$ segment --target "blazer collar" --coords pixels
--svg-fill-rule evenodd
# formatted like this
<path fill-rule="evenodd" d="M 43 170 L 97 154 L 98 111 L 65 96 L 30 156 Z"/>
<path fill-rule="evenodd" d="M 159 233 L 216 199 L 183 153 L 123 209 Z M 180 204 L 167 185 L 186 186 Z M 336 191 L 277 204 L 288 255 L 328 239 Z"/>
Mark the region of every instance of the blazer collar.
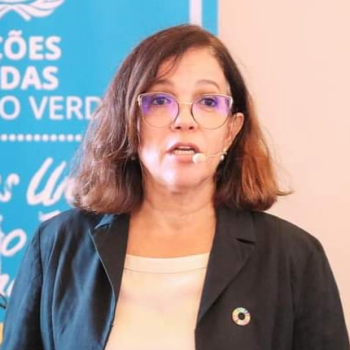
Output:
<path fill-rule="evenodd" d="M 217 221 L 216 226 L 216 230 L 207 268 L 197 319 L 197 325 L 205 314 L 228 285 L 236 277 L 248 260 L 254 249 L 256 239 L 254 229 L 253 221 L 251 212 L 245 211 L 234 210 L 221 206 L 216 211 Z M 105 214 L 100 221 L 93 229 L 91 235 L 100 258 L 114 291 L 116 302 L 119 295 L 127 246 L 129 222 L 129 214 L 123 214 L 115 215 L 111 214 Z"/>

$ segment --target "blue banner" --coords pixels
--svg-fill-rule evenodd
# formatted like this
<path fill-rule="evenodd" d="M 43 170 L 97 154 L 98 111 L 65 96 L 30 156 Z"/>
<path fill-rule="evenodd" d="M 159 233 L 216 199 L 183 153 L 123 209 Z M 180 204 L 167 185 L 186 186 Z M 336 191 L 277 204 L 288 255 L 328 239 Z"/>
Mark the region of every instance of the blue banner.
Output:
<path fill-rule="evenodd" d="M 122 60 L 141 39 L 163 28 L 189 22 L 199 24 L 216 34 L 217 30 L 217 0 L 178 0 L 174 1 L 154 0 L 123 0 L 102 2 L 90 1 L 54 0 L 0 0 L 0 294 L 8 299 L 24 252 L 36 228 L 40 222 L 68 208 L 66 186 L 69 161 L 79 145 L 88 121 Z M 4 312 L 1 308 L 0 322 L 3 322 Z"/>

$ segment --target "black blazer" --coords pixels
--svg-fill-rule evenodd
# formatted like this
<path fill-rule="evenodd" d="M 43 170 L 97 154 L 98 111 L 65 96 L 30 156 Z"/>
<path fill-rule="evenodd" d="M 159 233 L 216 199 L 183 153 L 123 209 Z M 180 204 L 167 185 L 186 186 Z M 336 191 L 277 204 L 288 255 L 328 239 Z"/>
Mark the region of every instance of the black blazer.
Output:
<path fill-rule="evenodd" d="M 204 284 L 194 336 L 197 350 L 349 350 L 349 342 L 338 291 L 328 261 L 320 244 L 315 238 L 293 225 L 266 213 L 230 210 L 222 207 L 217 210 L 217 226 Z M 95 215 L 73 209 L 44 222 L 37 231 L 26 254 L 15 284 L 6 315 L 2 350 L 104 350 L 111 328 L 120 287 L 127 244 L 129 215 Z M 233 311 L 241 307 L 250 313 L 250 323 L 240 326 L 232 317 Z M 239 315 L 239 319 L 248 320 L 245 315 Z"/>

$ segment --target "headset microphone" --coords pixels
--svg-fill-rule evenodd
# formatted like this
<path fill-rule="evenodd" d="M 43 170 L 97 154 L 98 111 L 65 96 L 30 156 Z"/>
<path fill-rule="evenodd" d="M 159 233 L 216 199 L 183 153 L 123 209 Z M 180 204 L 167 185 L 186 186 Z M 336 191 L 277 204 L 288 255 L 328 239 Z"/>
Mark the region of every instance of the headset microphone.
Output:
<path fill-rule="evenodd" d="M 223 160 L 225 155 L 226 155 L 226 150 L 222 151 L 224 152 L 221 152 L 214 154 L 208 156 L 203 153 L 198 153 L 194 154 L 192 158 L 192 162 L 198 164 L 198 163 L 202 163 L 206 162 L 208 158 L 216 157 L 217 156 L 221 156 L 221 160 Z"/>
<path fill-rule="evenodd" d="M 192 159 L 193 163 L 197 163 L 196 164 L 205 162 L 207 160 L 207 156 L 205 154 L 201 153 L 197 153 L 193 155 Z"/>

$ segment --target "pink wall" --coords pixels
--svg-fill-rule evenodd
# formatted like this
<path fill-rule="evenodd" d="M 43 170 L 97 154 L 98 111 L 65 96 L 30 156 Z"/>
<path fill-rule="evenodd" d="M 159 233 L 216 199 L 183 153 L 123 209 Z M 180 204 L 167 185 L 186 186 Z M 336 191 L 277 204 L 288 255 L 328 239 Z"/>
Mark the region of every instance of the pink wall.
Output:
<path fill-rule="evenodd" d="M 240 65 L 254 96 L 260 118 L 279 164 L 279 173 L 283 184 L 291 187 L 296 193 L 281 201 L 270 211 L 291 221 L 307 230 L 321 241 L 326 251 L 338 283 L 348 325 L 350 327 L 350 276 L 349 272 L 350 228 L 350 43 L 349 0 L 287 0 L 283 1 L 277 0 L 220 0 L 219 5 L 219 36 L 228 46 Z"/>

